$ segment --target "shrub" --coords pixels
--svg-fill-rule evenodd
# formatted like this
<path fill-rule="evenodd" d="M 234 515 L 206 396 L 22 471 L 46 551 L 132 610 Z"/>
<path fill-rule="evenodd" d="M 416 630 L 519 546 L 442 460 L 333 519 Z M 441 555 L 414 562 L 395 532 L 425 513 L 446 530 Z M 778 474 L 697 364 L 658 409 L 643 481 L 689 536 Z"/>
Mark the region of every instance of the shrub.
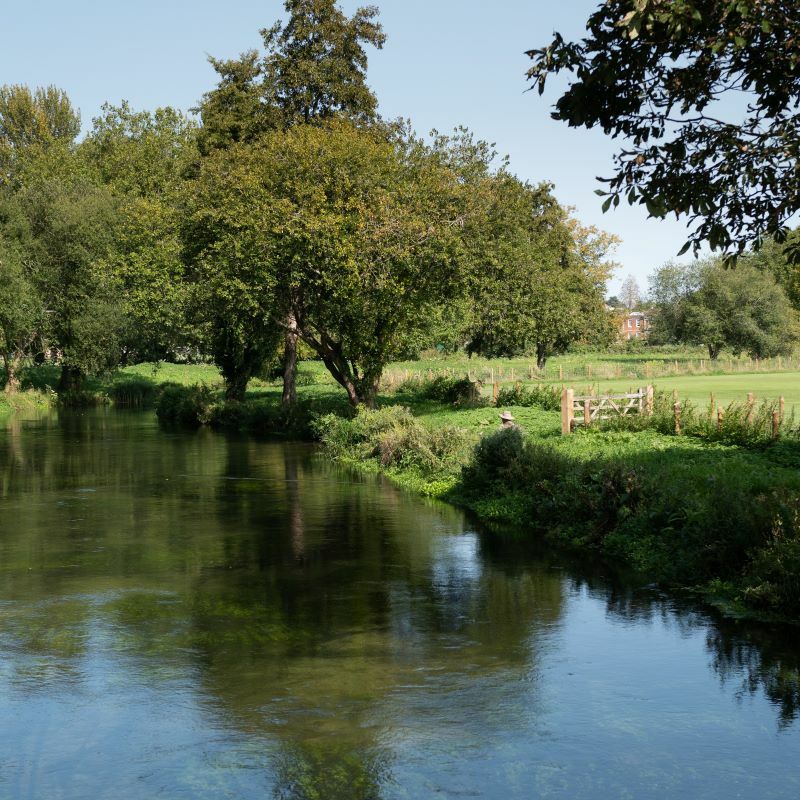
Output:
<path fill-rule="evenodd" d="M 191 427 L 195 427 L 209 422 L 214 404 L 217 399 L 216 392 L 206 384 L 198 384 L 187 386 L 174 383 L 166 383 L 161 386 L 161 393 L 156 406 L 156 415 L 161 422 Z"/>
<path fill-rule="evenodd" d="M 480 390 L 480 384 L 472 381 L 468 377 L 456 378 L 443 375 L 439 375 L 431 379 L 423 380 L 416 378 L 410 378 L 401 384 L 398 391 L 405 394 L 413 395 L 422 400 L 430 400 L 446 404 L 464 406 L 474 406 L 486 404 L 486 400 L 481 397 Z"/>
<path fill-rule="evenodd" d="M 151 406 L 156 402 L 160 389 L 150 380 L 142 376 L 134 375 L 126 375 L 115 380 L 108 389 L 108 396 L 116 406 L 127 407 L 146 407 Z"/>
<path fill-rule="evenodd" d="M 696 444 L 645 432 L 632 435 L 592 432 L 553 444 L 525 440 L 518 430 L 504 429 L 482 439 L 464 470 L 459 494 L 466 504 L 488 518 L 526 524 L 551 540 L 582 548 L 588 547 L 632 565 L 650 579 L 670 585 L 704 586 L 723 581 L 736 588 L 742 601 L 769 612 L 800 615 L 800 481 L 795 471 L 778 467 L 759 454 L 738 448 Z"/>
<path fill-rule="evenodd" d="M 528 407 L 537 406 L 546 410 L 559 411 L 561 406 L 561 388 L 557 386 L 541 384 L 525 388 L 520 384 L 516 384 L 513 388 L 501 388 L 498 394 L 497 406 L 517 406 Z"/>
<path fill-rule="evenodd" d="M 372 459 L 382 468 L 414 468 L 429 476 L 456 473 L 467 456 L 475 436 L 469 432 L 455 427 L 428 428 L 406 408 L 394 406 L 378 410 L 360 409 L 352 420 L 332 414 L 319 418 L 314 426 L 320 439 L 334 458 L 361 461 Z"/>

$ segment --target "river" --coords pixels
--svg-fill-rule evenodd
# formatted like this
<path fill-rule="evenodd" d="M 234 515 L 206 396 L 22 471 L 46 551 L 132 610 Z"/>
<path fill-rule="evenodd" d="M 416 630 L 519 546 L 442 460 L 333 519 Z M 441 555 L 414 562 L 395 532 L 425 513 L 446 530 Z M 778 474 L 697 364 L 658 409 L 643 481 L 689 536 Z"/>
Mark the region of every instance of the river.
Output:
<path fill-rule="evenodd" d="M 800 796 L 800 638 L 796 630 L 733 622 L 646 587 L 627 586 L 595 566 L 575 566 L 525 540 L 481 531 L 459 511 L 397 490 L 379 478 L 358 476 L 328 463 L 313 447 L 195 432 L 161 431 L 151 413 L 103 410 L 7 420 L 0 433 L 0 798 L 39 800 L 272 797 L 289 800 L 399 800 L 403 798 L 793 798 Z"/>

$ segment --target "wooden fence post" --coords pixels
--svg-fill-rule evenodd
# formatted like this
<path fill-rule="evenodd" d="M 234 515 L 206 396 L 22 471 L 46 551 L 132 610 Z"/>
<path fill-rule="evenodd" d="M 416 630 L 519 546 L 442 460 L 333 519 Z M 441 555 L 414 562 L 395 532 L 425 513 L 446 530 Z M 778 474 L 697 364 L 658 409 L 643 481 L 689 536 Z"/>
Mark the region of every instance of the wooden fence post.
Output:
<path fill-rule="evenodd" d="M 674 431 L 676 435 L 680 435 L 682 433 L 681 422 L 681 405 L 678 401 L 673 405 L 674 419 Z"/>
<path fill-rule="evenodd" d="M 754 407 L 754 394 L 750 391 L 747 395 L 747 412 L 746 419 L 748 423 L 752 422 L 753 411 Z"/>
<path fill-rule="evenodd" d="M 561 403 L 561 429 L 562 435 L 569 435 L 572 431 L 574 395 L 574 390 L 566 388 L 562 390 Z"/>
<path fill-rule="evenodd" d="M 772 438 L 775 439 L 779 438 L 780 420 L 779 410 L 774 410 L 772 414 Z"/>
<path fill-rule="evenodd" d="M 645 391 L 645 414 L 652 417 L 654 409 L 654 390 L 652 385 L 647 385 Z"/>
<path fill-rule="evenodd" d="M 718 430 L 721 429 L 723 423 L 725 410 L 721 407 L 717 407 L 717 426 Z"/>
<path fill-rule="evenodd" d="M 784 417 L 785 403 L 785 401 L 784 396 L 780 396 L 779 401 L 779 406 L 780 420 L 782 421 Z"/>
<path fill-rule="evenodd" d="M 494 381 L 492 391 L 492 400 L 494 405 L 497 405 L 498 398 L 499 392 L 499 383 Z"/>
<path fill-rule="evenodd" d="M 587 427 L 591 427 L 592 422 L 591 417 L 591 400 L 588 398 L 586 398 L 583 403 L 584 419 L 584 425 Z"/>

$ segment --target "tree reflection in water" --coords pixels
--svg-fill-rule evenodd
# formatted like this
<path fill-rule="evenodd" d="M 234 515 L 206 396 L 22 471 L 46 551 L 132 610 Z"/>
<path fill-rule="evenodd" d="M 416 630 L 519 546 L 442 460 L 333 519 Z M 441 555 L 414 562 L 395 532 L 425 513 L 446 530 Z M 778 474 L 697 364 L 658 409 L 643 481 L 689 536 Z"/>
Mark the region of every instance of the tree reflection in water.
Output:
<path fill-rule="evenodd" d="M 798 718 L 798 649 L 786 632 L 719 619 L 652 590 L 635 590 L 548 552 L 537 552 L 524 537 L 516 540 L 478 532 L 457 510 L 417 499 L 370 478 L 359 478 L 320 462 L 312 447 L 269 445 L 244 438 L 159 431 L 145 416 L 102 413 L 57 417 L 30 427 L 18 422 L 0 433 L 0 656 L 0 680 L 9 698 L 67 698 L 74 704 L 95 685 L 108 681 L 122 715 L 118 724 L 136 734 L 136 703 L 143 696 L 187 702 L 200 733 L 175 728 L 175 751 L 196 754 L 198 747 L 214 750 L 199 725 L 213 725 L 232 762 L 261 770 L 272 793 L 283 800 L 394 798 L 401 756 L 406 778 L 413 759 L 440 758 L 462 766 L 462 791 L 469 791 L 470 769 L 479 769 L 487 741 L 505 758 L 509 732 L 530 734 L 548 713 L 547 675 L 570 621 L 564 617 L 574 596 L 583 593 L 613 621 L 640 628 L 657 622 L 686 639 L 704 631 L 712 668 L 725 686 L 770 699 L 784 728 Z M 173 771 L 172 797 L 213 797 L 215 781 L 228 791 L 236 780 L 202 760 L 184 769 L 159 753 Z M 41 715 L 43 737 L 14 743 L 20 754 L 64 747 L 75 785 L 87 796 L 97 789 L 97 774 L 71 758 L 68 740 Z M 102 750 L 101 733 L 82 727 L 81 758 Z M 27 785 L 47 788 L 48 764 L 42 765 Z M 139 780 L 129 764 L 119 764 L 117 775 Z"/>

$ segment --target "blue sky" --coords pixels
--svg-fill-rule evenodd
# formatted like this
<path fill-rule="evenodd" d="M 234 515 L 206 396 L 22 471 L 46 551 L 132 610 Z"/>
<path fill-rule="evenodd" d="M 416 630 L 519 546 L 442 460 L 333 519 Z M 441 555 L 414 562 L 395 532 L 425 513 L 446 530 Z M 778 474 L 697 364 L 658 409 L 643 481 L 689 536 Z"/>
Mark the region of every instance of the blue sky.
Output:
<path fill-rule="evenodd" d="M 523 51 L 549 42 L 554 29 L 575 37 L 582 33 L 585 20 L 600 0 L 494 0 L 385 0 L 379 4 L 388 42 L 382 52 L 371 51 L 369 79 L 385 116 L 410 118 L 418 132 L 446 131 L 463 124 L 510 156 L 513 171 L 527 180 L 550 180 L 561 203 L 575 207 L 575 215 L 586 224 L 595 224 L 623 239 L 616 258 L 622 264 L 610 286 L 612 293 L 627 274 L 632 274 L 645 289 L 649 272 L 678 252 L 686 237 L 683 223 L 648 220 L 645 209 L 622 207 L 602 215 L 595 176 L 610 175 L 614 143 L 597 131 L 574 130 L 549 118 L 550 106 L 557 97 L 557 84 L 552 84 L 544 98 L 526 90 L 525 72 L 530 64 Z M 205 56 L 230 57 L 261 43 L 258 31 L 283 15 L 283 3 L 276 0 L 229 0 L 226 4 L 209 0 L 137 0 L 130 2 L 91 0 L 30 0 L 4 9 L 0 40 L 0 83 L 55 84 L 68 92 L 88 128 L 104 101 L 128 100 L 136 109 L 169 105 L 188 110 L 216 80 Z M 349 14 L 361 3 L 344 1 L 340 4 Z"/>

